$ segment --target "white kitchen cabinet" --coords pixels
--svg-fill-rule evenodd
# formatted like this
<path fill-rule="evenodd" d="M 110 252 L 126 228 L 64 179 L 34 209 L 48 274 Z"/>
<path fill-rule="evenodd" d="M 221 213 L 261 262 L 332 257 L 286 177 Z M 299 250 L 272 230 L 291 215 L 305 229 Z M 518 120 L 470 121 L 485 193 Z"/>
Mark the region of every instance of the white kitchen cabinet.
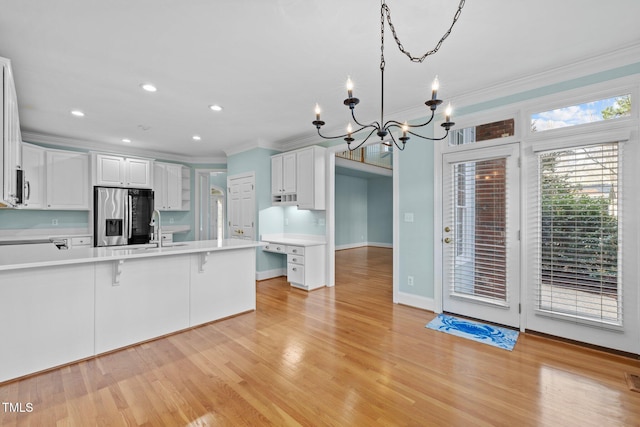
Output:
<path fill-rule="evenodd" d="M 182 165 L 177 164 L 154 162 L 154 202 L 157 209 L 165 211 L 170 211 L 183 210 L 183 169 Z"/>
<path fill-rule="evenodd" d="M 321 210 L 325 210 L 325 177 L 326 173 L 325 160 L 326 149 L 319 147 L 311 147 L 306 149 L 301 150 L 296 152 L 297 171 L 296 175 L 297 187 L 297 205 L 299 209 Z"/>
<path fill-rule="evenodd" d="M 284 154 L 276 155 L 271 157 L 272 173 L 272 195 L 282 197 L 283 195 L 286 202 L 287 195 L 294 195 L 296 192 L 296 153 L 286 153 Z"/>
<path fill-rule="evenodd" d="M 87 154 L 69 151 L 48 149 L 30 144 L 22 144 L 22 151 L 25 176 L 25 192 L 23 208 L 32 209 L 84 210 L 90 210 L 89 165 L 89 158 Z"/>
<path fill-rule="evenodd" d="M 16 206 L 18 203 L 17 195 L 20 190 L 18 180 L 18 172 L 21 168 L 21 137 L 20 126 L 18 116 L 18 108 L 17 99 L 10 61 L 4 58 L 0 58 L 0 131 L 1 135 L 0 158 L 0 207 L 5 205 Z"/>
<path fill-rule="evenodd" d="M 45 148 L 29 144 L 22 144 L 22 156 L 23 168 L 25 176 L 25 190 L 24 199 L 22 207 L 30 209 L 42 209 L 46 207 L 45 196 L 45 179 L 46 175 L 45 171 L 46 165 L 45 154 L 46 150 Z"/>
<path fill-rule="evenodd" d="M 46 209 L 71 210 L 89 210 L 90 189 L 89 186 L 89 155 L 82 153 L 59 150 L 46 150 L 45 154 L 46 160 Z"/>
<path fill-rule="evenodd" d="M 276 155 L 271 157 L 272 171 L 272 205 L 296 205 L 300 209 L 325 210 L 325 161 L 326 149 L 316 146 Z"/>
<path fill-rule="evenodd" d="M 130 187 L 143 188 L 152 188 L 152 161 L 147 159 L 129 158 L 113 155 L 99 153 L 95 155 L 95 185 L 100 186 Z"/>

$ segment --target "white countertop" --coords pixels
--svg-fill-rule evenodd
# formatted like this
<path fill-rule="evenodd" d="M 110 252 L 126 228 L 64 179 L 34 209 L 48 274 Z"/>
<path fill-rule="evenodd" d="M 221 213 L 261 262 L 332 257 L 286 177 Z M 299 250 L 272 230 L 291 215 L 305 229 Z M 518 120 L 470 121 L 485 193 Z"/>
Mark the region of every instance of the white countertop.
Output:
<path fill-rule="evenodd" d="M 326 245 L 325 235 L 311 235 L 289 234 L 263 234 L 260 239 L 265 242 L 272 243 L 289 245 L 304 246 L 309 246 Z"/>
<path fill-rule="evenodd" d="M 259 247 L 265 244 L 260 242 L 237 239 L 224 239 L 222 240 L 213 240 L 166 243 L 160 248 L 150 245 L 145 245 L 95 248 L 91 247 L 86 247 L 64 250 L 60 250 L 50 243 L 10 246 L 0 246 L 0 271 L 39 267 L 111 261 L 151 257 L 237 249 Z"/>

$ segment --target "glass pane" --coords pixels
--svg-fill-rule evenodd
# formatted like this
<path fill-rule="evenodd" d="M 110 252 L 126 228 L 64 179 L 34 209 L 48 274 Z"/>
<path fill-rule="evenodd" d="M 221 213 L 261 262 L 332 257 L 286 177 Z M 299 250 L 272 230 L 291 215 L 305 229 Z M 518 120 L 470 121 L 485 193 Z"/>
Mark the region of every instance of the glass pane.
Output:
<path fill-rule="evenodd" d="M 515 131 L 515 123 L 514 119 L 508 119 L 484 124 L 473 127 L 469 127 L 460 129 L 453 129 L 450 133 L 449 145 L 452 146 L 470 144 L 478 142 L 513 136 Z"/>
<path fill-rule="evenodd" d="M 454 214 L 455 234 L 453 280 L 453 293 L 493 300 L 506 301 L 506 241 L 505 237 L 506 215 L 506 159 L 501 158 L 482 161 L 461 163 L 454 166 L 454 195 L 455 205 Z"/>
<path fill-rule="evenodd" d="M 538 113 L 531 115 L 531 131 L 536 132 L 607 120 L 630 116 L 631 112 L 631 94 L 614 97 L 592 102 L 580 104 Z"/>
<path fill-rule="evenodd" d="M 540 178 L 540 224 L 541 228 L 539 294 L 538 308 L 544 310 L 607 322 L 620 322 L 618 271 L 618 144 L 604 144 L 542 154 L 539 158 Z"/>

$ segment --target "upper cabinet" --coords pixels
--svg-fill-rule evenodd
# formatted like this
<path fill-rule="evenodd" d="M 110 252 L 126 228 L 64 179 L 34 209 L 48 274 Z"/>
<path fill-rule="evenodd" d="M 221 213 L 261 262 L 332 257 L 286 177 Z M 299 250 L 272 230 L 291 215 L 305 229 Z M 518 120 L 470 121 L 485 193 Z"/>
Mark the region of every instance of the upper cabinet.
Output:
<path fill-rule="evenodd" d="M 278 196 L 291 195 L 296 193 L 296 153 L 285 153 L 278 155 L 272 156 L 271 160 L 272 170 L 272 196 Z"/>
<path fill-rule="evenodd" d="M 272 205 L 296 205 L 299 209 L 318 210 L 325 210 L 325 163 L 326 149 L 314 146 L 277 155 L 271 157 L 272 169 Z"/>
<path fill-rule="evenodd" d="M 90 192 L 88 179 L 89 175 L 89 154 L 69 151 L 49 149 L 29 144 L 22 144 L 22 152 L 23 166 L 25 173 L 25 193 L 22 207 L 30 209 L 83 210 L 90 210 L 89 196 Z"/>
<path fill-rule="evenodd" d="M 130 187 L 143 188 L 152 188 L 152 175 L 151 171 L 152 165 L 152 161 L 147 159 L 129 158 L 114 155 L 102 154 L 94 154 L 95 160 L 95 185 L 100 186 Z"/>
<path fill-rule="evenodd" d="M 16 206 L 22 203 L 23 185 L 23 172 L 21 166 L 21 136 L 18 115 L 18 108 L 17 99 L 10 61 L 4 58 L 0 58 L 0 128 L 2 132 L 2 146 L 0 150 L 0 177 L 1 191 L 0 206 Z"/>
<path fill-rule="evenodd" d="M 190 181 L 189 170 L 178 164 L 154 162 L 154 203 L 156 209 L 163 211 L 190 210 Z"/>

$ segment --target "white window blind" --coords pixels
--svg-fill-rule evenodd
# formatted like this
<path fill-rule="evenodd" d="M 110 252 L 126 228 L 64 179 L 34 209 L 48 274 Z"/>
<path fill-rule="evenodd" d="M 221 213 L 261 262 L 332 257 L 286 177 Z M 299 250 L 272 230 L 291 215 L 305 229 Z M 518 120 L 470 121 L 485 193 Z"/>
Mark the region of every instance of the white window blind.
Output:
<path fill-rule="evenodd" d="M 447 246 L 452 252 L 451 260 L 453 264 L 449 270 L 451 275 L 451 295 L 469 297 L 504 305 L 508 298 L 507 292 L 506 243 L 506 217 L 507 211 L 506 158 L 497 158 L 488 160 L 460 163 L 453 167 L 453 207 L 451 223 L 455 225 L 454 244 Z"/>
<path fill-rule="evenodd" d="M 622 296 L 618 278 L 620 269 L 618 248 L 620 237 L 618 219 L 620 215 L 618 180 L 619 148 L 618 143 L 608 143 L 547 152 L 538 154 L 539 191 L 537 276 L 536 281 L 537 307 L 539 311 L 609 324 L 621 324 Z"/>

